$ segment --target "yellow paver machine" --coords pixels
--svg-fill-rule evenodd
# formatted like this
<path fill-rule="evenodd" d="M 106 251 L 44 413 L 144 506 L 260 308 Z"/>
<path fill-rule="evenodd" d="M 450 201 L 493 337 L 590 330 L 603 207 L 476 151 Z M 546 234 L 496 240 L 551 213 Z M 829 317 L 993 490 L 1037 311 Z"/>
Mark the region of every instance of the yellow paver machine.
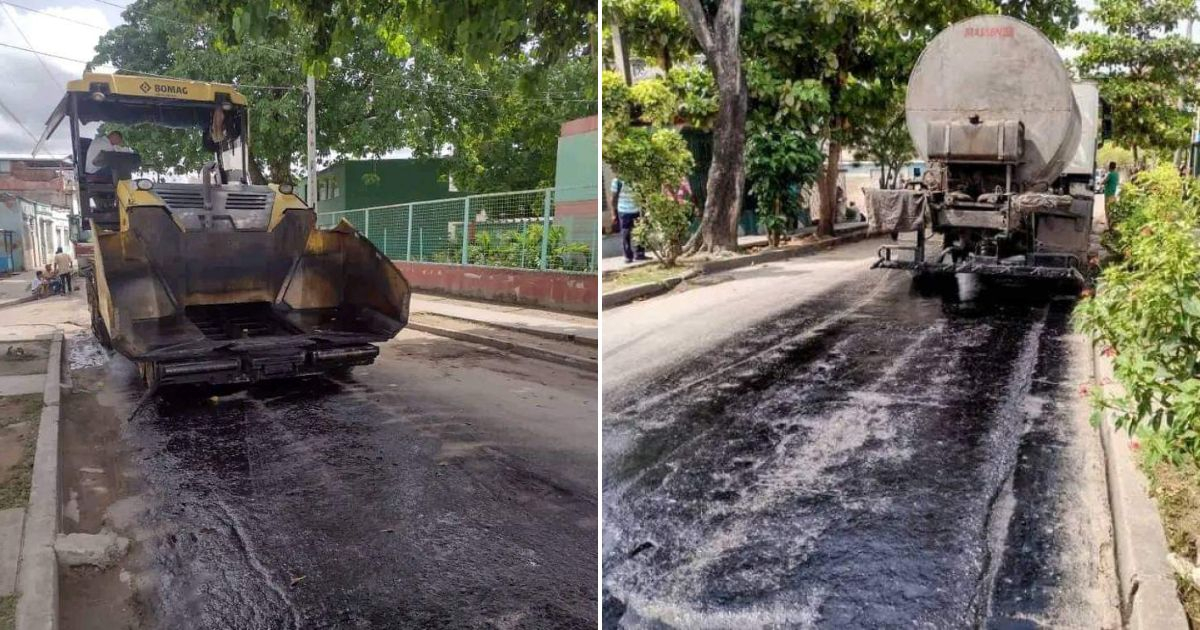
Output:
<path fill-rule="evenodd" d="M 178 383 L 247 383 L 265 379 L 309 376 L 372 363 L 379 351 L 373 343 L 390 339 L 407 324 L 410 293 L 405 277 L 371 243 L 345 221 L 331 229 L 317 229 L 315 212 L 286 185 L 251 183 L 248 102 L 235 86 L 125 74 L 87 74 L 73 82 L 47 122 L 42 143 L 66 120 L 69 124 L 84 229 L 90 229 L 93 255 L 83 266 L 95 337 L 137 364 L 148 387 Z M 195 139 L 213 158 L 191 183 L 165 183 L 137 177 L 141 162 L 135 147 L 120 146 L 121 138 L 97 138 L 104 150 L 90 150 L 93 140 L 80 137 L 80 125 L 97 122 L 152 125 L 195 130 Z"/>

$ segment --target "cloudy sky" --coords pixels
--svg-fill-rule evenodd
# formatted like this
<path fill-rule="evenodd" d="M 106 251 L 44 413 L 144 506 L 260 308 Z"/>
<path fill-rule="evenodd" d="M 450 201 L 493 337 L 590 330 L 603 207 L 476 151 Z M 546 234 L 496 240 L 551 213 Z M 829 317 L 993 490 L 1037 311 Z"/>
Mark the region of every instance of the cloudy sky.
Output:
<path fill-rule="evenodd" d="M 46 119 L 64 92 L 66 81 L 81 77 L 84 64 L 50 56 L 54 55 L 70 59 L 89 60 L 94 56 L 94 47 L 102 33 L 120 22 L 121 5 L 132 0 L 14 0 L 0 0 L 0 45 L 0 72 L 0 134 L 0 155 L 29 155 L 34 145 L 30 135 L 40 136 Z M 63 127 L 49 145 L 47 153 L 58 156 L 69 154 L 69 138 Z M 34 49 L 48 54 L 41 56 L 6 46 Z"/>

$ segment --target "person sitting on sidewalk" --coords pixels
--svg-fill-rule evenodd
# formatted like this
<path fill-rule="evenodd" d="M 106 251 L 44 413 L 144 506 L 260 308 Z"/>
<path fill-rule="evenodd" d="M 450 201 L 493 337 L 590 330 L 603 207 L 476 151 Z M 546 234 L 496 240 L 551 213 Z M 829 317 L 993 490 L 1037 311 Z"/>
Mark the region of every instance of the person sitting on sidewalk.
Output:
<path fill-rule="evenodd" d="M 43 272 L 39 270 L 35 272 L 35 277 L 31 280 L 30 289 L 31 294 L 36 298 L 43 298 L 47 287 L 43 277 Z"/>
<path fill-rule="evenodd" d="M 46 264 L 42 276 L 47 286 L 47 295 L 55 295 L 61 293 L 62 285 L 61 281 L 54 272 L 51 264 Z"/>
<path fill-rule="evenodd" d="M 647 260 L 644 248 L 640 243 L 634 248 L 632 240 L 632 230 L 640 216 L 640 211 L 630 191 L 623 190 L 625 186 L 623 181 L 615 178 L 612 183 L 614 217 L 620 228 L 625 262 L 630 264 L 636 260 Z"/>
<path fill-rule="evenodd" d="M 57 276 L 63 284 L 63 288 L 66 294 L 71 295 L 72 289 L 71 274 L 73 270 L 73 261 L 69 254 L 64 253 L 62 247 L 58 247 L 54 259 L 54 268 Z"/>

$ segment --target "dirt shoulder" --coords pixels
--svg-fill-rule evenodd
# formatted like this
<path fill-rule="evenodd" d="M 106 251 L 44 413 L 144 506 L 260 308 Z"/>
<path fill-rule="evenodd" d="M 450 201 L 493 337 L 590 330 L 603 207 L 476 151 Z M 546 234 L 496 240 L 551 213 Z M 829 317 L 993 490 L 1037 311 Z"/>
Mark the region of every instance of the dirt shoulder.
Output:
<path fill-rule="evenodd" d="M 1142 465 L 1151 483 L 1151 494 L 1158 506 L 1171 552 L 1193 564 L 1200 564 L 1200 469 L 1194 461 L 1175 464 L 1165 461 L 1153 461 L 1145 456 Z M 1200 586 L 1183 577 L 1177 576 L 1177 591 L 1191 626 L 1200 628 Z"/>
<path fill-rule="evenodd" d="M 24 507 L 28 502 L 38 425 L 42 404 L 42 394 L 29 394 L 24 395 L 0 397 L 0 509 Z"/>

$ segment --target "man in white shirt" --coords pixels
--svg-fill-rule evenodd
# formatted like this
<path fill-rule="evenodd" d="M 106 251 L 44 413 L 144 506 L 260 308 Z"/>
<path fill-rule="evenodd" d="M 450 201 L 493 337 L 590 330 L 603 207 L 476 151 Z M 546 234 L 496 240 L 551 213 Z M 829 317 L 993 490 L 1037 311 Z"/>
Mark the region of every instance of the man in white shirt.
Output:
<path fill-rule="evenodd" d="M 90 143 L 85 160 L 85 173 L 89 175 L 98 175 L 97 179 L 103 179 L 102 175 L 109 175 L 109 169 L 100 167 L 96 162 L 102 151 L 109 151 L 132 152 L 132 149 L 125 145 L 122 133 L 114 130 L 103 136 L 99 135 Z"/>

